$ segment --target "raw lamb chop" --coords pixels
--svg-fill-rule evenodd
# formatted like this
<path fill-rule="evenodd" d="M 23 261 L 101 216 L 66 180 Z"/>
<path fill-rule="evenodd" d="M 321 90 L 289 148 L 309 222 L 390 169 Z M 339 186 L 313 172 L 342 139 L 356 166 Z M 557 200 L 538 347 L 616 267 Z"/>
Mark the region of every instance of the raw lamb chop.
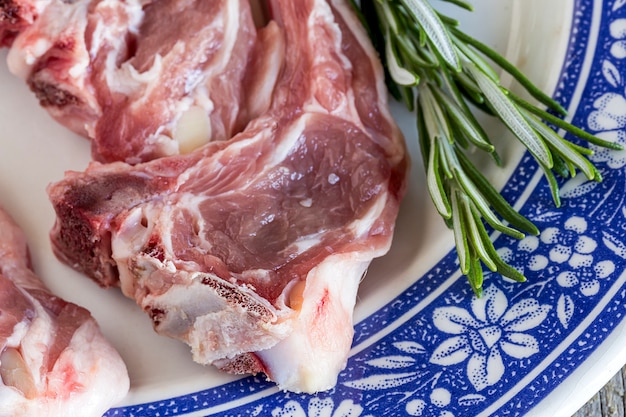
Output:
<path fill-rule="evenodd" d="M 17 35 L 35 21 L 51 0 L 4 0 L 0 2 L 0 47 L 10 46 Z"/>
<path fill-rule="evenodd" d="M 0 417 L 55 417 L 62 416 L 99 417 L 110 407 L 122 399 L 129 389 L 129 380 L 125 365 L 119 355 L 104 338 L 98 326 L 87 310 L 52 295 L 31 269 L 24 235 L 7 214 L 0 208 Z"/>
<path fill-rule="evenodd" d="M 359 283 L 372 259 L 388 252 L 399 205 L 404 192 L 408 164 L 403 139 L 388 110 L 381 66 L 360 24 L 347 1 L 303 0 L 276 0 L 271 3 L 278 33 L 284 35 L 285 57 L 269 109 L 229 141 L 213 142 L 188 155 L 163 158 L 139 165 L 92 163 L 85 173 L 71 172 L 47 189 L 58 216 L 51 237 L 58 258 L 88 275 L 103 286 L 118 286 L 150 315 L 158 333 L 185 341 L 191 348 L 194 360 L 234 373 L 264 373 L 282 389 L 311 392 L 331 388 L 345 365 L 353 335 L 352 315 Z"/>
<path fill-rule="evenodd" d="M 12 44 L 8 59 L 9 69 L 26 81 L 44 106 L 54 118 L 77 133 L 92 138 L 92 154 L 94 159 L 102 162 L 121 161 L 135 163 L 163 156 L 187 152 L 209 140 L 223 140 L 242 130 L 249 119 L 242 92 L 247 62 L 256 38 L 256 31 L 248 2 L 244 0 L 77 0 L 73 1 L 50 0 L 39 3 L 37 13 L 13 19 L 0 20 L 0 33 L 6 33 L 4 44 Z M 33 5 L 24 0 L 15 0 L 10 2 L 0 2 L 0 16 L 9 15 L 13 7 L 20 11 Z"/>
<path fill-rule="evenodd" d="M 38 12 L 14 34 L 8 56 L 7 63 L 12 73 L 25 80 L 36 95 L 42 105 L 54 118 L 77 133 L 86 135 L 94 131 L 96 122 L 102 113 L 92 70 L 92 61 L 99 55 L 109 54 L 114 63 L 116 56 L 122 56 L 126 53 L 126 47 L 143 15 L 140 0 L 117 1 L 79 0 L 69 2 L 60 0 L 38 1 Z M 21 12 L 32 7 L 33 0 L 13 0 L 8 3 L 0 3 L 0 13 L 12 8 Z M 4 26 L 0 20 L 0 32 Z"/>

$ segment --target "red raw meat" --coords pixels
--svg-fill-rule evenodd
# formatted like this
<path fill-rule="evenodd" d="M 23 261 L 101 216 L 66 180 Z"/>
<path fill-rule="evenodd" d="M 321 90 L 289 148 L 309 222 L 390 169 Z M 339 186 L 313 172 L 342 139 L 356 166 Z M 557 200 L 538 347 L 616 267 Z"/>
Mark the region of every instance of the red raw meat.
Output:
<path fill-rule="evenodd" d="M 119 355 L 104 338 L 97 324 L 88 311 L 52 295 L 31 269 L 25 237 L 9 216 L 0 208 L 0 417 L 48 417 L 69 416 L 98 417 L 125 396 L 129 388 L 129 380 L 125 365 Z"/>
<path fill-rule="evenodd" d="M 156 332 L 185 341 L 191 348 L 194 360 L 236 373 L 264 372 L 283 389 L 312 392 L 331 388 L 345 364 L 352 339 L 352 316 L 358 285 L 371 260 L 388 252 L 401 198 L 404 193 L 408 162 L 402 135 L 389 114 L 382 69 L 369 40 L 347 1 L 277 0 L 271 3 L 276 23 L 268 34 L 284 36 L 284 57 L 269 109 L 229 141 L 213 142 L 188 155 L 162 158 L 139 165 L 92 163 L 86 172 L 68 172 L 63 180 L 48 187 L 58 218 L 51 235 L 55 252 L 61 260 L 92 277 L 102 286 L 118 286 L 152 317 Z"/>
<path fill-rule="evenodd" d="M 116 57 L 127 54 L 127 45 L 143 15 L 140 0 L 110 2 L 97 0 L 78 0 L 74 1 L 48 0 L 38 2 L 38 13 L 28 24 L 22 26 L 12 42 L 7 61 L 11 72 L 25 80 L 36 95 L 43 107 L 58 121 L 79 134 L 92 135 L 97 121 L 102 114 L 93 73 L 93 60 L 98 56 L 109 54 L 114 66 Z M 33 1 L 13 0 L 8 5 L 0 3 L 0 13 L 13 5 L 21 10 Z"/>
<path fill-rule="evenodd" d="M 27 82 L 42 104 L 55 119 L 77 133 L 92 138 L 92 157 L 101 162 L 122 161 L 136 163 L 167 155 L 186 153 L 198 146 L 198 141 L 223 140 L 242 130 L 249 119 L 242 90 L 254 86 L 255 80 L 245 81 L 247 65 L 256 39 L 256 31 L 248 2 L 244 0 L 124 0 L 116 1 L 94 0 L 49 0 L 41 3 L 39 12 L 13 19 L 0 19 L 0 34 L 6 33 L 4 45 L 12 44 L 8 59 L 9 69 Z M 0 3 L 0 16 L 12 14 L 13 6 L 23 11 L 31 2 L 16 0 Z"/>
<path fill-rule="evenodd" d="M 11 45 L 17 35 L 26 28 L 31 25 L 52 0 L 0 0 L 0 47 L 6 47 Z"/>

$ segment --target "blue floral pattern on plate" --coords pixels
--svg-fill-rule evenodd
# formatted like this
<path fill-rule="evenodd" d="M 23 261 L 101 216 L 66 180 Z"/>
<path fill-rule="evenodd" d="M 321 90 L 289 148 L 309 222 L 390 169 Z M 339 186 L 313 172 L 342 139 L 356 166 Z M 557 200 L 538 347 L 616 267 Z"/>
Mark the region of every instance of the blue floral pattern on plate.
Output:
<path fill-rule="evenodd" d="M 592 147 L 596 153 L 591 157 L 605 177 L 602 183 L 588 182 L 579 176 L 561 182 L 562 208 L 556 209 L 545 181 L 532 181 L 540 174 L 531 157 L 525 156 L 502 191 L 505 197 L 521 207 L 521 212 L 535 222 L 542 232 L 520 241 L 494 234 L 495 244 L 502 257 L 525 273 L 529 282 L 519 285 L 487 272 L 484 297 L 476 299 L 458 270 L 455 252 L 448 253 L 435 267 L 387 305 L 355 325 L 356 333 L 351 357 L 334 390 L 313 396 L 279 392 L 271 384 L 253 376 L 205 391 L 171 399 L 109 410 L 106 416 L 198 416 L 347 417 L 395 415 L 450 417 L 458 416 L 523 415 L 549 395 L 559 383 L 568 377 L 607 337 L 624 317 L 626 302 L 626 153 Z M 574 124 L 585 127 L 602 138 L 626 145 L 626 0 L 577 0 L 569 48 L 555 97 L 572 110 Z M 516 201 L 528 187 L 535 187 L 528 201 Z"/>

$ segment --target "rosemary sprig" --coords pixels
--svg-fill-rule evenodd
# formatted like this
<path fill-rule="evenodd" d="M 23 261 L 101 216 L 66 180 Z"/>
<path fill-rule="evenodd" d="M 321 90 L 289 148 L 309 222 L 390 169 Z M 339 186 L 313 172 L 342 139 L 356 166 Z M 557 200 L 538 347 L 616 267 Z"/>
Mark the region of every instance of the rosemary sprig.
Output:
<path fill-rule="evenodd" d="M 385 66 L 389 91 L 415 113 L 418 136 L 427 177 L 427 186 L 435 207 L 453 231 L 461 270 L 467 277 L 473 291 L 478 295 L 482 294 L 483 266 L 517 281 L 526 281 L 523 275 L 500 258 L 489 236 L 486 226 L 520 240 L 527 233 L 536 235 L 540 232 L 534 224 L 515 210 L 488 181 L 466 154 L 473 148 L 489 153 L 498 165 L 500 160 L 494 146 L 471 110 L 472 105 L 499 118 L 535 158 L 547 178 L 555 205 L 560 206 L 559 188 L 555 175 L 572 176 L 579 170 L 590 180 L 601 181 L 601 174 L 587 158 L 593 152 L 560 136 L 547 124 L 553 125 L 585 141 L 609 148 L 620 149 L 619 145 L 604 141 L 566 122 L 538 106 L 542 106 L 563 117 L 567 113 L 562 106 L 539 89 L 511 63 L 489 47 L 461 31 L 457 21 L 436 11 L 428 0 L 370 0 L 352 3 L 368 30 Z M 512 76 L 539 104 L 529 103 L 502 86 L 496 69 L 485 57 Z M 471 11 L 472 5 L 463 0 L 443 0 Z"/>

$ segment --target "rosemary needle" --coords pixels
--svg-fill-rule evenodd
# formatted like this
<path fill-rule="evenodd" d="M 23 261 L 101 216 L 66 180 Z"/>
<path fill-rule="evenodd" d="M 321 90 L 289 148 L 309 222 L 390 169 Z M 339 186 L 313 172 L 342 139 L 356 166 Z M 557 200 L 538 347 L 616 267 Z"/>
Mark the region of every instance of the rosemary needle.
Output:
<path fill-rule="evenodd" d="M 428 189 L 435 207 L 453 232 L 461 269 L 476 296 L 482 295 L 483 267 L 520 282 L 527 278 L 499 257 L 485 226 L 521 240 L 527 232 L 535 235 L 540 232 L 532 222 L 517 212 L 494 188 L 466 154 L 474 148 L 490 154 L 497 164 L 500 160 L 487 134 L 476 120 L 470 105 L 496 116 L 528 150 L 538 163 L 547 178 L 555 205 L 561 205 L 556 176 L 574 176 L 579 169 L 590 180 L 601 181 L 601 174 L 587 158 L 593 152 L 558 135 L 550 126 L 555 126 L 589 143 L 612 149 L 620 149 L 619 145 L 604 141 L 565 121 L 539 106 L 545 106 L 554 113 L 565 116 L 566 112 L 562 106 L 535 86 L 517 67 L 488 46 L 466 34 L 458 28 L 457 21 L 436 11 L 428 0 L 371 0 L 352 3 L 367 30 L 385 66 L 386 80 L 390 92 L 395 98 L 404 102 L 410 111 L 415 111 L 417 132 L 426 171 Z M 535 105 L 514 94 L 500 84 L 498 72 L 492 63 L 512 76 L 539 104 Z M 465 0 L 444 0 L 452 4 L 471 11 L 473 6 Z"/>

